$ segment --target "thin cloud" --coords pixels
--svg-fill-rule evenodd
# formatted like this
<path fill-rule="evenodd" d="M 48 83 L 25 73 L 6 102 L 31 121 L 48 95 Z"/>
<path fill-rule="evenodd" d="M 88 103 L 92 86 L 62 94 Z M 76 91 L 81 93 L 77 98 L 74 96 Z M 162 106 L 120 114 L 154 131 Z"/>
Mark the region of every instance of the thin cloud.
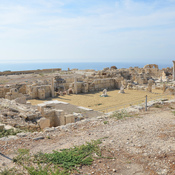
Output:
<path fill-rule="evenodd" d="M 33 57 L 38 58 L 38 59 L 52 57 L 53 59 L 60 58 L 65 58 L 65 60 L 70 61 L 75 58 L 79 59 L 82 58 L 93 60 L 94 57 L 104 59 L 109 57 L 113 62 L 116 57 L 130 59 L 142 57 L 146 58 L 152 56 L 158 59 L 167 53 L 173 57 L 173 50 L 172 48 L 175 43 L 175 11 L 174 13 L 175 4 L 175 0 L 158 0 L 150 1 L 122 0 L 96 1 L 64 0 L 38 0 L 24 1 L 20 0 L 12 3 L 13 2 L 9 0 L 4 1 L 0 1 L 0 24 L 1 54 L 1 58 L 11 59 L 12 55 L 15 59 L 24 58 L 29 59 Z"/>

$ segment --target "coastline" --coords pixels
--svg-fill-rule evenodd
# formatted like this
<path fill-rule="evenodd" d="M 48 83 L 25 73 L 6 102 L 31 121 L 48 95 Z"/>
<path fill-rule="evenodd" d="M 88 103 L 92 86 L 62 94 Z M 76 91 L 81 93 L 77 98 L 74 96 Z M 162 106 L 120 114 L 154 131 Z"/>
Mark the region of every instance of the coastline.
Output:
<path fill-rule="evenodd" d="M 97 71 L 107 67 L 115 66 L 119 69 L 124 68 L 134 67 L 138 67 L 140 68 L 144 67 L 147 63 L 129 63 L 123 62 L 125 63 L 119 62 L 73 62 L 75 63 L 67 62 L 57 62 L 45 63 L 47 62 L 42 63 L 30 62 L 31 63 L 28 62 L 24 63 L 1 63 L 0 66 L 0 70 L 1 72 L 6 71 L 23 71 L 32 70 L 45 69 L 49 69 L 60 68 L 63 70 L 68 70 L 68 68 L 73 69 L 85 70 L 86 69 L 93 69 Z M 164 63 L 158 64 L 159 68 L 160 69 L 168 67 L 172 67 L 172 63 L 171 62 L 168 64 L 162 64 Z"/>

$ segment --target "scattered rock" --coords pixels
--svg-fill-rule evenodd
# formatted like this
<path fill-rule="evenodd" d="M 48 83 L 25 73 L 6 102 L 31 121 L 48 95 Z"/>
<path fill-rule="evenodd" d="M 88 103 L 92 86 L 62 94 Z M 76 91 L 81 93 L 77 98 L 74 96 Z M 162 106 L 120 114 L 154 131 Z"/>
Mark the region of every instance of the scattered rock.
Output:
<path fill-rule="evenodd" d="M 20 137 L 26 137 L 27 135 L 28 134 L 21 132 L 23 133 L 17 133 L 17 136 Z"/>
<path fill-rule="evenodd" d="M 39 140 L 44 139 L 44 137 L 42 136 L 40 136 L 38 137 L 32 139 L 36 141 Z"/>

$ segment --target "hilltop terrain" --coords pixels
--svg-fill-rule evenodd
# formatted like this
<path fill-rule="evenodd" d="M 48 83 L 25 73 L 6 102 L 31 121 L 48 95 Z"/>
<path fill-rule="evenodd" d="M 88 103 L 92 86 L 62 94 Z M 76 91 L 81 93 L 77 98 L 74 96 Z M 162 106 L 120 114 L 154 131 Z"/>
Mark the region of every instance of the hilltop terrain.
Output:
<path fill-rule="evenodd" d="M 0 163 L 1 168 L 8 167 L 18 166 L 9 159 L 14 157 L 16 152 L 19 148 L 26 148 L 30 150 L 31 154 L 34 154 L 40 151 L 44 153 L 50 153 L 54 150 L 58 150 L 72 147 L 76 145 L 81 145 L 88 141 L 101 139 L 100 149 L 101 149 L 103 158 L 94 158 L 94 163 L 90 166 L 83 166 L 79 168 L 80 174 L 100 174 L 137 175 L 165 175 L 169 174 L 173 175 L 175 171 L 175 162 L 174 158 L 175 154 L 175 144 L 174 140 L 175 134 L 175 117 L 174 115 L 175 103 L 166 103 L 163 105 L 158 104 L 152 107 L 146 112 L 142 111 L 136 114 L 136 113 L 129 116 L 125 115 L 119 121 L 115 116 L 111 117 L 103 115 L 104 116 L 83 120 L 76 123 L 49 129 L 47 129 L 43 132 L 26 133 L 26 135 L 20 135 L 8 141 L 1 141 L 0 150 L 1 150 Z"/>

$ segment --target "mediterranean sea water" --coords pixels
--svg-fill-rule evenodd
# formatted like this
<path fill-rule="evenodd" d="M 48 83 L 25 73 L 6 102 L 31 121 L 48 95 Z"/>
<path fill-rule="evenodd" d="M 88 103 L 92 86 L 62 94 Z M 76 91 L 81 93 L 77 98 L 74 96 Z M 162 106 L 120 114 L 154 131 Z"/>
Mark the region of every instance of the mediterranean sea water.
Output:
<path fill-rule="evenodd" d="M 29 63 L 1 63 L 0 66 L 0 71 L 6 71 L 8 70 L 13 71 L 32 70 L 43 69 L 60 68 L 63 70 L 67 70 L 68 68 L 72 69 L 76 68 L 80 70 L 87 69 L 101 70 L 104 68 L 108 67 L 115 66 L 118 68 L 122 68 L 137 67 L 141 68 L 145 66 L 147 64 L 145 63 L 134 63 L 110 62 L 72 62 L 64 62 L 66 63 L 60 62 L 52 62 L 48 63 L 44 62 L 45 63 L 39 62 L 35 62 L 31 63 L 31 62 Z M 171 62 L 170 64 L 158 64 L 159 68 L 160 69 L 168 67 L 172 67 L 172 66 Z"/>

